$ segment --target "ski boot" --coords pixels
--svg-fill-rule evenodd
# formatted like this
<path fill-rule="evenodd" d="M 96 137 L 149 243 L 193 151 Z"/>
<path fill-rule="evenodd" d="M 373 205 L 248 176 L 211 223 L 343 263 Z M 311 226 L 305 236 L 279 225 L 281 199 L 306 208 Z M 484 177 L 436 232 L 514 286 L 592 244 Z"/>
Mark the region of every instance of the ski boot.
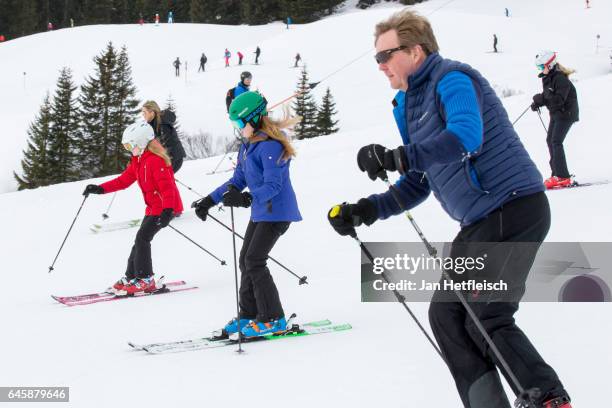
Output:
<path fill-rule="evenodd" d="M 234 334 L 238 332 L 238 324 L 241 329 L 245 327 L 250 323 L 251 319 L 240 318 L 238 323 L 238 318 L 234 318 L 226 324 L 224 328 L 213 331 L 212 336 L 213 340 L 219 340 L 228 339 L 230 335 Z"/>
<path fill-rule="evenodd" d="M 120 295 L 125 295 L 130 296 L 141 293 L 151 293 L 157 291 L 157 288 L 155 280 L 153 276 L 145 278 L 136 278 L 129 281 L 127 285 L 125 285 L 123 289 L 116 294 Z"/>
<path fill-rule="evenodd" d="M 130 279 L 124 276 L 113 285 L 109 290 L 111 292 L 118 293 L 116 292 L 123 291 L 125 286 L 129 284 Z"/>
<path fill-rule="evenodd" d="M 555 176 L 553 176 L 548 179 L 544 181 L 545 187 L 548 189 L 555 189 L 567 187 L 571 186 L 573 183 L 571 177 L 566 178 L 562 178 Z"/>
<path fill-rule="evenodd" d="M 572 408 L 569 397 L 566 395 L 558 397 L 557 397 L 551 400 L 549 400 L 543 403 L 543 408 Z"/>
<path fill-rule="evenodd" d="M 285 318 L 281 316 L 281 318 L 273 320 L 266 322 L 262 322 L 255 320 L 253 320 L 246 326 L 241 330 L 242 335 L 246 338 L 263 336 L 271 334 L 281 334 L 287 331 L 287 322 Z"/>

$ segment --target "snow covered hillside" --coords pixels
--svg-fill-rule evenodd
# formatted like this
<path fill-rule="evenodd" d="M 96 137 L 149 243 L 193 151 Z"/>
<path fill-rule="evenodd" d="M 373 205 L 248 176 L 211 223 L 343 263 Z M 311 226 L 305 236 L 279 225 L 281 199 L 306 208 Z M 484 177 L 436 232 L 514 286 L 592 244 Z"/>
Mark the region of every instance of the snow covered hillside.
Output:
<path fill-rule="evenodd" d="M 372 51 L 316 88 L 317 97 L 330 85 L 338 106 L 341 133 L 297 143 L 298 156 L 292 164 L 292 177 L 304 221 L 293 224 L 271 254 L 310 282 L 303 286 L 277 266 L 270 264 L 286 313 L 296 312 L 302 322 L 328 318 L 335 322 L 350 322 L 354 329 L 341 333 L 246 346 L 247 354 L 239 355 L 229 348 L 154 357 L 129 350 L 126 341 L 147 342 L 205 336 L 235 315 L 231 234 L 211 220 L 203 223 L 189 213 L 171 224 L 229 263 L 224 267 L 170 229 L 163 230 L 152 243 L 155 273 L 199 285 L 199 290 L 70 308 L 54 303 L 49 294 L 68 295 L 102 290 L 122 275 L 136 229 L 93 235 L 88 227 L 100 222 L 111 196 L 90 196 L 52 273 L 46 272 L 79 206 L 87 180 L 15 193 L 12 171 L 18 169 L 28 124 L 34 117 L 46 91 L 53 89 L 60 67 L 72 67 L 77 83 L 93 71 L 92 59 L 109 40 L 128 47 L 139 98 L 165 100 L 170 93 L 177 102 L 182 128 L 190 133 L 202 129 L 222 138 L 232 132 L 225 113 L 224 94 L 245 68 L 254 73 L 254 83 L 272 103 L 292 94 L 299 71 L 289 68 L 297 51 L 301 53 L 315 82 L 373 48 L 373 26 L 396 9 L 387 5 L 369 10 L 345 12 L 316 23 L 285 29 L 283 24 L 249 27 L 201 25 L 91 26 L 39 34 L 0 44 L 0 114 L 4 138 L 0 164 L 0 212 L 5 230 L 1 237 L 4 291 L 0 299 L 4 328 L 0 337 L 0 386 L 70 386 L 72 407 L 145 406 L 209 407 L 245 400 L 252 406 L 255 396 L 270 393 L 295 407 L 356 406 L 458 407 L 460 403 L 450 374 L 406 313 L 397 305 L 360 303 L 360 252 L 353 241 L 333 233 L 324 216 L 331 205 L 384 190 L 383 182 L 372 182 L 356 168 L 355 155 L 362 145 L 375 142 L 392 147 L 400 144 L 389 103 L 394 93 L 372 59 Z M 500 90 L 513 90 L 517 95 L 502 99 L 513 120 L 531 103 L 531 96 L 541 88 L 532 59 L 540 48 L 555 49 L 564 65 L 578 69 L 575 79 L 582 119 L 573 127 L 565 143 L 570 169 L 582 181 L 611 179 L 609 116 L 612 85 L 607 48 L 595 52 L 595 35 L 601 34 L 601 45 L 612 46 L 612 3 L 592 1 L 593 8 L 585 11 L 583 0 L 510 1 L 512 18 L 503 17 L 505 1 L 458 0 L 430 15 L 443 55 L 473 64 Z M 559 304 L 523 303 L 516 319 L 562 379 L 577 408 L 600 406 L 612 362 L 607 346 L 612 335 L 609 304 Z M 610 241 L 612 185 L 548 193 L 554 218 L 548 241 Z M 449 241 L 458 229 L 432 197 L 412 212 L 430 241 Z M 536 114 L 529 111 L 515 127 L 541 171 L 548 175 L 548 155 L 543 128 Z M 208 175 L 220 158 L 186 162 L 176 178 L 205 195 L 231 174 Z M 358 231 L 363 241 L 414 241 L 418 239 L 405 219 L 398 217 Z M 108 222 L 139 218 L 144 213 L 140 192 L 134 187 L 117 195 Z M 255 46 L 261 46 L 263 65 L 223 68 L 222 50 L 242 51 L 250 64 Z M 187 77 L 174 78 L 171 61 L 178 56 L 189 61 Z M 196 73 L 198 56 L 205 51 L 211 68 L 204 74 Z M 433 0 L 416 7 L 426 15 L 448 2 Z M 237 229 L 244 232 L 249 211 L 237 210 Z M 426 323 L 428 304 L 413 304 L 416 315 Z M 186 207 L 199 197 L 179 186 Z M 493 32 L 499 37 L 501 54 L 491 54 Z M 229 224 L 229 211 L 212 213 Z"/>

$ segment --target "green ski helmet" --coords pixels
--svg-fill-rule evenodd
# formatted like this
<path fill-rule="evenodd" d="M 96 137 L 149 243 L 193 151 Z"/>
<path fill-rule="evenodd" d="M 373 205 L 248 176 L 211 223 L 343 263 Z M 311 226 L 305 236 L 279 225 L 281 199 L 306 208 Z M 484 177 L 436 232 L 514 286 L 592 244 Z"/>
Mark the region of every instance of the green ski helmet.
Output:
<path fill-rule="evenodd" d="M 256 130 L 261 127 L 262 117 L 267 115 L 267 100 L 258 92 L 249 91 L 241 94 L 232 101 L 229 110 L 229 117 L 233 125 L 237 129 L 243 129 L 248 122 Z"/>

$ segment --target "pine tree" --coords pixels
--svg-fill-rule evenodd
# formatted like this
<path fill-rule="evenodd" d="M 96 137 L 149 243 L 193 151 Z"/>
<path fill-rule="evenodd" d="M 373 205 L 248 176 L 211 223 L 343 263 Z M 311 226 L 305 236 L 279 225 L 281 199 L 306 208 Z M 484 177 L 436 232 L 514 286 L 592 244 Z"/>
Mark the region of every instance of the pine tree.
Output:
<path fill-rule="evenodd" d="M 129 160 L 129 156 L 125 151 L 121 142 L 124 129 L 135 121 L 135 117 L 139 111 L 138 106 L 140 102 L 136 97 L 136 88 L 133 83 L 127 48 L 123 46 L 117 59 L 117 63 L 112 72 L 113 93 L 112 104 L 109 120 L 109 142 L 106 146 L 107 150 L 106 154 L 107 160 L 104 167 L 106 174 L 113 174 L 122 171 Z"/>
<path fill-rule="evenodd" d="M 302 70 L 300 79 L 296 91 L 298 94 L 292 107 L 295 112 L 295 114 L 301 117 L 301 122 L 295 126 L 295 134 L 298 139 L 310 138 L 316 136 L 316 124 L 317 106 L 311 93 L 306 65 Z"/>
<path fill-rule="evenodd" d="M 47 94 L 41 106 L 40 111 L 34 122 L 30 124 L 28 132 L 29 139 L 27 149 L 24 153 L 24 157 L 21 162 L 22 170 L 22 174 L 20 177 L 15 171 L 13 174 L 19 185 L 19 190 L 25 189 L 29 189 L 50 184 L 50 168 L 48 158 L 48 146 L 51 129 L 51 106 L 49 93 Z"/>
<path fill-rule="evenodd" d="M 75 147 L 75 142 L 78 136 L 79 130 L 78 111 L 75 98 L 74 93 L 77 88 L 73 82 L 71 70 L 65 66 L 61 71 L 57 84 L 57 89 L 52 102 L 51 111 L 51 136 L 49 139 L 49 151 L 48 160 L 51 171 L 50 183 L 58 183 L 77 180 L 79 168 L 78 161 L 80 152 Z"/>
<path fill-rule="evenodd" d="M 333 121 L 334 117 L 337 113 L 335 110 L 335 104 L 329 87 L 328 87 L 322 101 L 321 107 L 319 109 L 317 114 L 316 125 L 316 131 L 317 135 L 327 135 L 335 133 L 339 130 L 336 126 L 338 122 L 337 120 Z"/>

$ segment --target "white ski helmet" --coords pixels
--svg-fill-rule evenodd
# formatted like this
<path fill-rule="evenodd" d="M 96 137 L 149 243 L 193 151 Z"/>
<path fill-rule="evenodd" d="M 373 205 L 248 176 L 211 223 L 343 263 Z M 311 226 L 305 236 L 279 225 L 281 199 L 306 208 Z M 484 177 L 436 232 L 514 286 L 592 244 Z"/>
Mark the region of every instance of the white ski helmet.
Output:
<path fill-rule="evenodd" d="M 542 72 L 546 66 L 550 69 L 556 65 L 557 61 L 556 62 L 557 55 L 555 52 L 548 50 L 543 50 L 538 53 L 535 58 L 535 64 Z"/>
<path fill-rule="evenodd" d="M 131 150 L 137 146 L 142 150 L 144 150 L 150 141 L 154 139 L 155 135 L 154 134 L 153 129 L 145 120 L 139 120 L 134 123 L 128 126 L 124 131 L 122 137 L 122 144 Z M 130 149 L 127 145 L 131 145 Z"/>

